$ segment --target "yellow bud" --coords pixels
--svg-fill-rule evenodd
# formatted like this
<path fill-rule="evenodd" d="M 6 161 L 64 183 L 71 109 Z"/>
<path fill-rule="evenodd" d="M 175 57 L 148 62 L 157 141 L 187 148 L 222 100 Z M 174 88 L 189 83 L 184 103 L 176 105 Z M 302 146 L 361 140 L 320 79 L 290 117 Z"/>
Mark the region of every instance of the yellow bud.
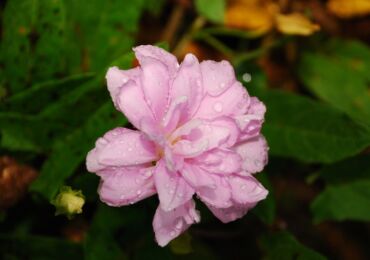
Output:
<path fill-rule="evenodd" d="M 59 193 L 56 197 L 51 203 L 56 207 L 56 215 L 60 215 L 63 214 L 67 216 L 68 218 L 72 218 L 75 214 L 79 214 L 82 213 L 82 208 L 85 202 L 85 199 L 81 191 L 76 191 L 72 190 L 72 188 L 68 186 L 65 186 L 61 188 Z"/>
<path fill-rule="evenodd" d="M 337 16 L 341 18 L 349 18 L 366 15 L 370 13 L 370 0 L 330 0 L 327 2 L 327 6 L 328 10 Z"/>

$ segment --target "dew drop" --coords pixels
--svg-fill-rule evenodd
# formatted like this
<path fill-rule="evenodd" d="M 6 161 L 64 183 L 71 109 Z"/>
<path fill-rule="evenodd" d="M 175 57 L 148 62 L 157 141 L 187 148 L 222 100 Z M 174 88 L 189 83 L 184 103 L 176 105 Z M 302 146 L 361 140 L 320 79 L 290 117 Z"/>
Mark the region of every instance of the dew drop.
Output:
<path fill-rule="evenodd" d="M 181 198 L 185 195 L 184 194 L 180 192 L 180 193 L 177 194 L 178 197 Z"/>
<path fill-rule="evenodd" d="M 136 194 L 139 195 L 143 192 L 141 190 L 137 190 Z"/>
<path fill-rule="evenodd" d="M 246 185 L 244 184 L 239 187 L 243 190 L 247 189 L 246 188 Z"/>
<path fill-rule="evenodd" d="M 168 193 L 170 194 L 174 194 L 175 192 L 175 190 L 173 189 L 169 189 Z"/>
<path fill-rule="evenodd" d="M 224 89 L 226 85 L 223 81 L 222 83 L 220 83 L 219 87 L 220 89 Z"/>
<path fill-rule="evenodd" d="M 179 230 L 182 228 L 183 224 L 182 220 L 179 220 L 175 226 L 176 229 Z"/>
<path fill-rule="evenodd" d="M 121 194 L 123 195 L 120 195 L 120 198 L 121 200 L 125 198 L 125 195 Z"/>
<path fill-rule="evenodd" d="M 140 179 L 138 178 L 137 177 L 135 181 L 138 185 L 140 183 Z"/>
<path fill-rule="evenodd" d="M 171 231 L 170 234 L 171 237 L 174 237 L 175 235 L 175 231 Z"/>
<path fill-rule="evenodd" d="M 128 150 L 130 152 L 134 149 L 131 147 L 129 147 Z"/>
<path fill-rule="evenodd" d="M 251 82 L 252 78 L 252 76 L 248 73 L 244 73 L 242 77 L 243 81 L 244 81 L 248 83 L 249 82 Z"/>
<path fill-rule="evenodd" d="M 218 102 L 216 102 L 213 107 L 213 109 L 217 112 L 222 112 L 223 108 L 222 103 Z"/>

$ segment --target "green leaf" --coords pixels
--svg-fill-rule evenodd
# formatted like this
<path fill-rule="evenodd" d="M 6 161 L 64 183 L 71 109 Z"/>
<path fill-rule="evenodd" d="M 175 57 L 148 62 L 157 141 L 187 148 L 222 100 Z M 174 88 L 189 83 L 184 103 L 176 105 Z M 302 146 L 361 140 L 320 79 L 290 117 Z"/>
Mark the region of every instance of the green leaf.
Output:
<path fill-rule="evenodd" d="M 311 209 L 313 213 L 315 222 L 319 222 L 325 220 L 335 220 L 339 221 L 348 220 L 370 221 L 370 211 L 368 210 L 370 206 L 370 174 L 369 155 L 363 155 L 331 165 L 327 166 L 318 172 L 318 175 L 324 179 L 328 184 L 324 191 L 318 195 L 311 205 Z"/>
<path fill-rule="evenodd" d="M 145 0 L 126 1 L 116 0 L 107 1 L 103 0 L 87 0 L 81 1 L 67 0 L 67 8 L 70 26 L 70 31 L 75 33 L 70 35 L 71 39 L 69 39 L 71 49 L 80 49 L 82 54 L 80 63 L 85 71 L 99 71 L 103 69 L 116 57 L 118 57 L 130 50 L 134 42 L 134 34 L 138 28 L 138 24 L 141 13 L 144 9 L 145 5 Z M 76 57 L 70 56 L 68 59 L 73 62 Z M 75 29 L 77 26 L 78 30 Z"/>
<path fill-rule="evenodd" d="M 13 113 L 0 113 L 0 127 L 1 147 L 4 148 L 15 151 L 23 151 L 44 152 L 53 146 L 53 140 L 56 140 L 64 135 L 70 128 L 54 120 L 47 120 L 36 117 Z"/>
<path fill-rule="evenodd" d="M 300 77 L 308 88 L 319 97 L 334 107 L 344 112 L 359 123 L 370 128 L 370 94 L 368 86 L 370 79 L 369 73 L 370 67 L 370 49 L 364 45 L 354 42 L 343 42 L 337 41 L 329 45 L 331 49 L 322 53 L 305 53 L 301 61 L 299 69 Z"/>
<path fill-rule="evenodd" d="M 2 54 L 1 59 L 4 64 L 4 68 L 2 73 L 5 79 L 5 84 L 10 90 L 10 92 L 15 93 L 28 87 L 31 82 L 47 80 L 64 71 L 65 66 L 64 39 L 65 20 L 64 3 L 62 0 L 47 1 L 48 0 L 26 0 L 22 1 L 12 0 L 8 0 L 4 11 L 3 26 L 4 30 L 2 39 L 1 52 Z"/>
<path fill-rule="evenodd" d="M 265 102 L 267 108 L 267 112 L 263 131 L 271 148 L 270 153 L 274 155 L 294 158 L 306 162 L 314 162 L 331 163 L 354 155 L 360 152 L 370 144 L 370 137 L 369 133 L 336 110 L 328 106 L 307 98 L 284 92 L 274 91 L 261 92 L 260 98 Z"/>
<path fill-rule="evenodd" d="M 2 252 L 2 259 L 35 259 L 46 260 L 53 259 L 57 260 L 68 259 L 83 259 L 82 251 L 82 247 L 78 244 L 70 242 L 65 240 L 48 237 L 38 236 L 32 235 L 22 236 L 18 235 L 18 236 L 4 234 L 0 234 L 0 252 Z"/>
<path fill-rule="evenodd" d="M 196 0 L 195 2 L 195 6 L 198 13 L 206 18 L 210 21 L 216 23 L 223 23 L 224 21 L 225 6 L 226 6 L 225 0 Z"/>
<path fill-rule="evenodd" d="M 0 105 L 0 109 L 3 110 L 33 115 L 38 113 L 47 106 L 54 103 L 59 97 L 63 97 L 69 92 L 73 90 L 88 81 L 92 78 L 92 74 L 85 74 L 81 75 L 76 75 L 65 78 L 58 80 L 54 80 L 42 83 L 35 84 L 31 87 L 12 96 Z"/>
<path fill-rule="evenodd" d="M 264 186 L 269 192 L 269 193 L 266 199 L 258 203 L 256 207 L 252 209 L 252 212 L 258 216 L 263 222 L 270 225 L 274 222 L 276 214 L 276 201 L 275 201 L 271 183 L 266 175 L 267 174 L 263 172 L 256 175 L 258 179 Z"/>
<path fill-rule="evenodd" d="M 314 220 L 316 223 L 325 220 L 336 220 L 338 221 L 347 220 L 370 221 L 370 180 L 355 181 L 350 183 L 337 185 L 329 185 L 314 201 L 311 206 L 311 209 L 314 215 Z"/>
<path fill-rule="evenodd" d="M 52 153 L 49 158 L 44 164 L 42 168 L 39 176 L 33 183 L 30 190 L 38 192 L 50 200 L 55 196 L 59 188 L 69 176 L 71 176 L 84 159 L 87 153 L 93 146 L 96 139 L 107 131 L 115 127 L 124 125 L 127 121 L 123 116 L 114 109 L 112 104 L 109 102 L 102 106 L 92 115 L 88 119 L 84 125 L 78 128 L 65 138 L 56 142 L 53 148 Z"/>
<path fill-rule="evenodd" d="M 314 174 L 319 177 L 329 184 L 343 184 L 358 180 L 370 180 L 370 154 L 365 154 L 361 155 L 355 157 L 344 160 L 334 164 L 328 165 L 324 167 L 319 171 Z"/>
<path fill-rule="evenodd" d="M 327 258 L 313 250 L 303 245 L 298 241 L 289 233 L 284 231 L 276 233 L 267 235 L 262 238 L 261 243 L 262 248 L 266 254 L 266 258 L 272 260 L 288 259 L 307 260 L 323 260 Z"/>

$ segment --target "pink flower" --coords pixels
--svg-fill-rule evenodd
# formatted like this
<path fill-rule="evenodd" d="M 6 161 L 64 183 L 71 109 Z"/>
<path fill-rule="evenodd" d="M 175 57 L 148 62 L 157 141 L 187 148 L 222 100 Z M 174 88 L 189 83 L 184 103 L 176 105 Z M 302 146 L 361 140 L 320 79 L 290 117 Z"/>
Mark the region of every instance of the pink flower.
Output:
<path fill-rule="evenodd" d="M 199 63 L 194 55 L 188 54 L 180 65 L 173 55 L 159 48 L 148 45 L 133 48 L 141 66 L 128 70 L 120 70 L 116 67 L 110 68 L 106 76 L 109 91 L 116 108 L 123 113 L 137 130 L 118 127 L 108 132 L 96 141 L 96 147 L 87 155 L 87 169 L 101 177 L 99 192 L 101 200 L 111 206 L 122 206 L 135 203 L 157 193 L 160 203 L 153 220 L 153 226 L 158 244 L 164 246 L 187 229 L 192 224 L 201 221 L 192 198 L 195 193 L 222 222 L 226 223 L 242 217 L 251 208 L 266 197 L 268 192 L 252 175 L 261 171 L 267 163 L 267 144 L 260 131 L 264 119 L 265 107 L 257 98 L 249 96 L 244 87 L 236 80 L 233 68 L 227 61 L 216 62 L 210 60 Z"/>

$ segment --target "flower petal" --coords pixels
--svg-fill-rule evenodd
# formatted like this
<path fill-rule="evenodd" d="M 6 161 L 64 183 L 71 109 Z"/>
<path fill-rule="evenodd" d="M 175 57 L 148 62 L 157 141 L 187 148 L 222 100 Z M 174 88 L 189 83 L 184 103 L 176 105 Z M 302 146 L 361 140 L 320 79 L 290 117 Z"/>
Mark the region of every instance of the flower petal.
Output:
<path fill-rule="evenodd" d="M 158 122 L 161 119 L 169 102 L 169 73 L 167 67 L 161 62 L 154 58 L 144 56 L 140 58 L 140 63 L 142 71 L 140 81 L 141 79 L 141 85 L 145 100 L 146 100 L 148 105 L 154 114 Z"/>
<path fill-rule="evenodd" d="M 184 59 L 180 66 L 179 70 L 173 82 L 170 92 L 171 99 L 175 100 L 180 97 L 188 97 L 188 102 L 186 110 L 187 117 L 193 115 L 198 108 L 203 96 L 202 76 L 201 76 L 199 63 L 196 57 L 191 54 L 187 54 Z"/>
<path fill-rule="evenodd" d="M 105 202 L 110 206 L 122 206 L 134 203 L 138 201 L 146 198 L 156 193 L 154 182 L 152 177 L 153 167 L 148 167 L 122 167 L 105 169 L 100 175 L 102 178 L 99 188 L 99 193 L 101 201 Z"/>
<path fill-rule="evenodd" d="M 167 245 L 170 241 L 177 237 L 187 229 L 191 224 L 200 222 L 200 217 L 199 213 L 195 208 L 195 204 L 193 200 L 190 200 L 173 210 L 169 211 L 165 211 L 160 207 L 158 207 L 153 220 L 153 228 L 155 232 L 156 241 L 159 245 L 163 247 Z"/>
<path fill-rule="evenodd" d="M 155 184 L 157 190 L 161 208 L 165 211 L 170 211 L 182 205 L 191 199 L 194 193 L 194 189 L 190 186 L 187 183 L 178 172 L 171 172 L 166 166 L 164 160 L 162 160 L 157 163 L 155 170 L 154 178 Z"/>
<path fill-rule="evenodd" d="M 265 199 L 268 193 L 268 192 L 254 177 L 250 176 L 246 177 L 234 176 L 228 180 L 231 187 L 232 193 L 232 197 L 234 201 L 240 204 L 247 204 L 256 203 L 261 200 Z"/>
<path fill-rule="evenodd" d="M 200 199 L 207 204 L 215 207 L 222 208 L 226 208 L 231 206 L 232 205 L 231 194 L 231 188 L 228 182 L 227 177 L 220 176 L 211 174 L 212 173 L 208 173 L 214 182 L 213 187 L 200 187 L 196 189 L 196 192 Z"/>
<path fill-rule="evenodd" d="M 199 108 L 193 118 L 198 118 L 211 119 L 223 116 L 240 115 L 245 114 L 247 110 L 250 102 L 250 98 L 245 88 L 241 84 L 240 82 L 236 82 L 221 95 L 217 96 L 206 95 L 201 102 Z"/>
<path fill-rule="evenodd" d="M 218 219 L 224 223 L 226 223 L 234 221 L 237 219 L 241 218 L 247 213 L 249 209 L 254 207 L 256 205 L 254 204 L 243 204 L 245 205 L 239 204 L 234 204 L 231 206 L 227 208 L 220 208 L 212 206 L 208 204 L 207 205 L 207 206 L 211 211 Z"/>
<path fill-rule="evenodd" d="M 214 149 L 214 150 L 207 152 L 196 158 L 196 161 L 199 166 L 200 167 L 211 173 L 223 175 L 227 175 L 232 173 L 239 172 L 241 169 L 242 160 L 239 154 L 235 152 L 230 150 L 220 149 Z"/>
<path fill-rule="evenodd" d="M 153 113 L 147 104 L 145 100 L 144 95 L 138 83 L 131 80 L 129 80 L 121 89 L 116 101 L 120 109 L 125 115 L 128 119 L 137 129 L 141 129 L 141 122 L 144 118 L 148 121 L 154 121 Z"/>
<path fill-rule="evenodd" d="M 179 128 L 171 135 L 171 140 L 175 140 L 173 146 L 173 152 L 183 156 L 186 158 L 192 158 L 212 149 L 223 146 L 228 147 L 234 144 L 238 135 L 238 130 L 234 122 L 225 118 L 221 118 L 213 121 L 199 120 L 195 119 L 190 121 Z"/>
<path fill-rule="evenodd" d="M 230 63 L 224 60 L 220 62 L 216 62 L 211 60 L 202 61 L 200 65 L 203 78 L 203 84 L 204 88 L 209 95 L 214 96 L 218 96 L 229 88 L 236 81 L 235 74 L 234 70 Z"/>
<path fill-rule="evenodd" d="M 123 86 L 125 84 L 130 80 L 136 81 L 135 80 L 138 76 L 139 78 L 140 72 L 140 68 L 135 68 L 128 70 L 121 70 L 117 67 L 112 67 L 110 68 L 109 68 L 106 75 L 107 85 L 112 99 L 116 107 L 118 108 L 118 104 L 116 103 L 117 97 L 120 92 L 120 90 Z"/>
<path fill-rule="evenodd" d="M 247 172 L 252 174 L 258 172 L 262 171 L 264 167 L 268 161 L 268 147 L 265 138 L 261 135 L 258 136 L 235 146 L 235 150 L 242 158 L 243 163 L 242 164 L 242 169 Z"/>
<path fill-rule="evenodd" d="M 164 64 L 172 75 L 175 74 L 179 66 L 176 57 L 170 53 L 158 47 L 150 45 L 140 45 L 142 46 L 138 46 L 133 49 L 137 58 L 141 64 L 143 59 L 147 58 L 145 57 L 150 57 L 156 59 Z"/>
<path fill-rule="evenodd" d="M 89 153 L 87 161 L 89 170 L 94 171 L 104 168 L 104 166 L 126 166 L 142 164 L 156 160 L 158 157 L 155 152 L 154 144 L 149 140 L 140 132 L 127 129 L 118 128 L 110 131 L 96 142 L 96 148 Z"/>

